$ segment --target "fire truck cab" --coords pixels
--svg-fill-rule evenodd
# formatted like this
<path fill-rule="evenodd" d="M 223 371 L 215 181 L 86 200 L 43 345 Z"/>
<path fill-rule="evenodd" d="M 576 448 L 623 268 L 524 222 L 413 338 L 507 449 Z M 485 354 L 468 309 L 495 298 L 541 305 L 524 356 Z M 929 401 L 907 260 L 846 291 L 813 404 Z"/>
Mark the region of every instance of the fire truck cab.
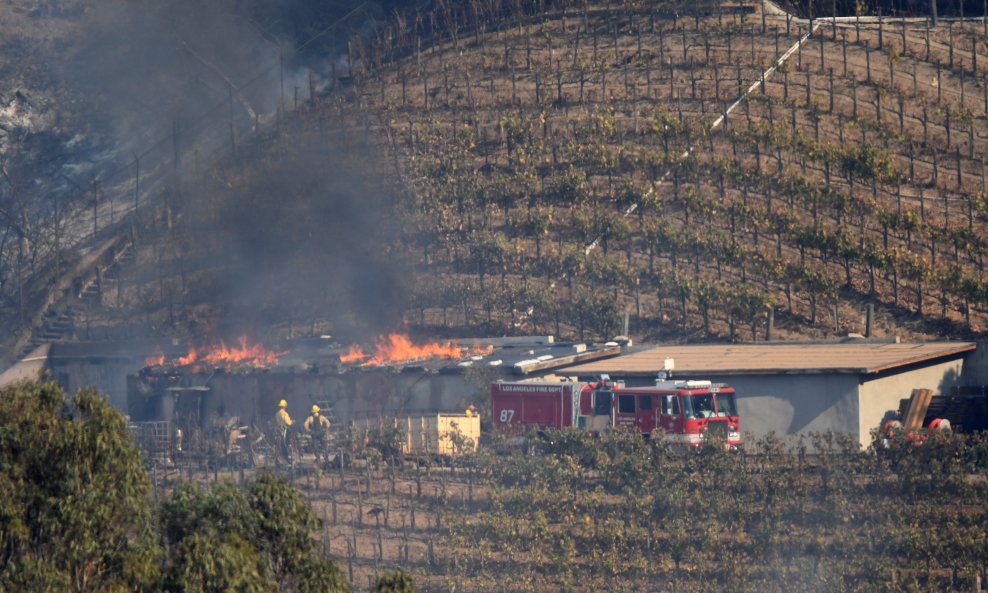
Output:
<path fill-rule="evenodd" d="M 592 383 L 500 382 L 492 384 L 492 406 L 494 425 L 497 430 L 516 432 L 537 428 L 561 428 L 574 427 L 592 432 L 601 432 L 617 426 L 635 429 L 647 436 L 660 434 L 671 444 L 700 445 L 705 435 L 716 435 L 733 448 L 740 446 L 740 421 L 736 406 L 734 389 L 726 385 L 694 380 L 658 380 L 654 386 L 629 388 L 606 377 Z"/>

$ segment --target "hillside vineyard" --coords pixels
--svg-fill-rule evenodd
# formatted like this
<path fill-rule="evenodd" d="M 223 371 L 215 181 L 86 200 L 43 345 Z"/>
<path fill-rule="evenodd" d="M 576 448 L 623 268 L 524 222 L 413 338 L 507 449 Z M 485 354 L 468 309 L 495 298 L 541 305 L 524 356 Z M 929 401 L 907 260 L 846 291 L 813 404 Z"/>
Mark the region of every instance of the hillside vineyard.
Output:
<path fill-rule="evenodd" d="M 335 110 L 361 122 L 391 155 L 383 171 L 406 191 L 396 207 L 403 218 L 408 256 L 430 273 L 417 275 L 410 321 L 426 325 L 477 324 L 592 337 L 612 336 L 624 311 L 644 334 L 760 340 L 771 307 L 780 331 L 811 337 L 859 330 L 866 302 L 878 305 L 882 329 L 921 335 L 977 333 L 984 325 L 988 302 L 984 283 L 985 151 L 988 146 L 988 67 L 982 19 L 931 25 L 926 19 L 821 19 L 811 22 L 763 12 L 760 4 L 698 5 L 687 15 L 664 3 L 548 7 L 528 13 L 492 3 L 461 3 L 399 21 L 374 43 L 350 49 L 359 59 L 353 88 L 337 99 Z"/>
<path fill-rule="evenodd" d="M 431 335 L 553 334 L 563 339 L 608 340 L 625 330 L 644 341 L 811 339 L 865 332 L 865 310 L 874 307 L 874 333 L 913 339 L 978 337 L 988 321 L 988 293 L 984 280 L 988 130 L 988 19 L 865 17 L 802 19 L 759 3 L 678 5 L 674 3 L 504 3 L 494 0 L 398 11 L 324 68 L 300 69 L 282 90 L 276 112 L 250 119 L 231 96 L 197 129 L 174 129 L 147 154 L 91 188 L 74 226 L 80 237 L 62 236 L 58 215 L 52 218 L 30 266 L 16 263 L 27 242 L 0 254 L 15 275 L 6 283 L 9 326 L 36 326 L 31 345 L 76 331 L 85 337 L 241 335 L 246 326 L 283 339 L 302 331 L 364 337 L 401 327 Z M 100 249 L 78 255 L 72 242 L 98 236 Z M 45 306 L 49 285 L 67 296 Z"/>

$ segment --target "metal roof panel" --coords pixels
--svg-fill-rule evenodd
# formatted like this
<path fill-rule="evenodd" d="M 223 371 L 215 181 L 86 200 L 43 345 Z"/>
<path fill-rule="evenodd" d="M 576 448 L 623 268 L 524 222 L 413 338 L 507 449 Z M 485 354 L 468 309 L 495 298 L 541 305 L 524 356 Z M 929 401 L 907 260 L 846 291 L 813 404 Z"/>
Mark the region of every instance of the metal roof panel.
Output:
<path fill-rule="evenodd" d="M 663 361 L 668 358 L 675 358 L 675 375 L 707 373 L 712 374 L 794 374 L 825 373 L 872 374 L 915 363 L 961 354 L 975 349 L 976 344 L 970 342 L 892 343 L 863 342 L 859 343 L 808 343 L 718 344 L 661 346 L 614 358 L 568 367 L 564 372 L 581 375 L 591 375 L 602 373 L 629 376 L 651 376 L 663 368 Z"/>

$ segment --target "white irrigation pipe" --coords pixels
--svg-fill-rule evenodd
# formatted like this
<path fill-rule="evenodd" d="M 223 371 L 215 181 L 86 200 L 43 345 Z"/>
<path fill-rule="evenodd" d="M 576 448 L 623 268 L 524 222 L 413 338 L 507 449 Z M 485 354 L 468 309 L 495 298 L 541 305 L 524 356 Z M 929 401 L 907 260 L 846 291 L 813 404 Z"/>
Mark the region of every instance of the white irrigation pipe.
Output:
<path fill-rule="evenodd" d="M 712 131 L 725 122 L 728 116 L 760 86 L 790 57 L 805 43 L 820 24 L 821 19 L 812 20 L 809 30 L 795 43 L 774 62 L 772 66 L 765 70 L 758 79 L 749 86 L 710 126 L 709 131 Z M 647 197 L 654 193 L 655 185 L 664 182 L 674 170 L 670 168 L 650 187 L 643 197 Z M 600 235 L 584 248 L 585 256 L 595 249 L 603 239 L 603 235 Z M 698 144 L 693 143 L 680 155 L 679 160 L 687 159 L 694 151 Z M 640 202 L 634 202 L 623 213 L 624 218 L 629 216 L 639 208 Z"/>

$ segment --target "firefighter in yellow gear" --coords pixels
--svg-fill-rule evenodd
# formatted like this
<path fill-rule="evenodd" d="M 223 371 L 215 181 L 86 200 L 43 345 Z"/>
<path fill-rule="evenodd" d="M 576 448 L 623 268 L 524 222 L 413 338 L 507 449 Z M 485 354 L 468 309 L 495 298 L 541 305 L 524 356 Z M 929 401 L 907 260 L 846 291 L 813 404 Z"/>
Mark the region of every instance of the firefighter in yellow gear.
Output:
<path fill-rule="evenodd" d="M 278 412 L 276 413 L 275 420 L 276 425 L 282 433 L 287 432 L 287 429 L 293 425 L 293 421 L 287 411 L 287 400 L 281 399 L 278 405 Z"/>
<path fill-rule="evenodd" d="M 288 429 L 293 425 L 293 421 L 287 411 L 287 400 L 281 399 L 278 405 L 278 411 L 275 416 L 274 422 L 281 440 L 281 444 L 282 452 L 285 458 L 289 460 L 288 435 Z"/>
<path fill-rule="evenodd" d="M 324 416 L 320 415 L 320 409 L 318 405 L 313 405 L 311 409 L 311 413 L 304 422 L 303 427 L 311 436 L 315 450 L 317 461 L 321 458 L 325 461 L 327 456 L 326 449 L 330 424 L 329 419 Z"/>
<path fill-rule="evenodd" d="M 470 417 L 478 415 L 478 413 L 476 407 L 472 404 L 470 404 L 465 411 L 465 416 Z"/>
<path fill-rule="evenodd" d="M 324 416 L 320 415 L 320 409 L 318 405 L 313 405 L 311 409 L 311 414 L 305 421 L 303 426 L 305 430 L 314 434 L 323 433 L 330 428 L 330 420 Z"/>

